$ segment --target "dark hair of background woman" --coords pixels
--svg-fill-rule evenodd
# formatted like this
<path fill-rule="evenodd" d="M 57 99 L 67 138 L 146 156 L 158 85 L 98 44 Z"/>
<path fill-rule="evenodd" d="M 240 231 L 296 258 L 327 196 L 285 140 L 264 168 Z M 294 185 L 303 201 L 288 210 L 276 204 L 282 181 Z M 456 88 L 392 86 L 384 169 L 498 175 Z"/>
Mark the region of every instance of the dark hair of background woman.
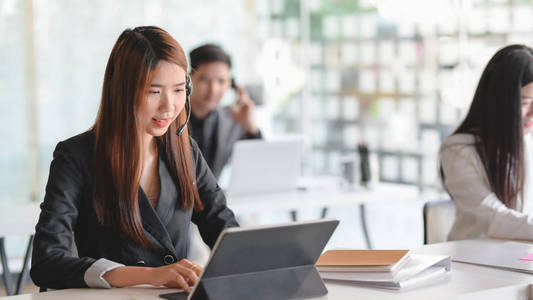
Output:
<path fill-rule="evenodd" d="M 121 234 L 145 246 L 151 245 L 143 230 L 138 203 L 138 192 L 141 173 L 140 152 L 140 134 L 136 122 L 136 111 L 147 92 L 155 69 L 159 61 L 167 61 L 176 64 L 187 71 L 186 57 L 180 45 L 165 31 L 159 28 L 149 26 L 125 30 L 117 40 L 110 55 L 105 72 L 101 102 L 97 118 L 93 128 L 95 135 L 95 141 L 93 161 L 94 174 L 92 191 L 94 210 L 99 221 L 105 226 L 118 229 Z M 176 129 L 186 120 L 186 112 L 184 108 L 164 135 L 155 139 L 168 164 L 169 170 L 175 182 L 179 182 L 182 209 L 203 209 L 195 184 L 195 178 L 188 132 L 186 131 L 179 137 L 175 135 Z"/>
<path fill-rule="evenodd" d="M 533 49 L 523 45 L 511 45 L 501 49 L 491 58 L 482 74 L 469 111 L 465 119 L 454 133 L 469 133 L 477 137 L 475 146 L 483 164 L 492 190 L 501 201 L 509 208 L 516 208 L 517 195 L 523 196 L 523 190 L 525 174 L 524 163 L 523 136 L 523 129 L 521 109 L 521 88 L 533 81 Z"/>

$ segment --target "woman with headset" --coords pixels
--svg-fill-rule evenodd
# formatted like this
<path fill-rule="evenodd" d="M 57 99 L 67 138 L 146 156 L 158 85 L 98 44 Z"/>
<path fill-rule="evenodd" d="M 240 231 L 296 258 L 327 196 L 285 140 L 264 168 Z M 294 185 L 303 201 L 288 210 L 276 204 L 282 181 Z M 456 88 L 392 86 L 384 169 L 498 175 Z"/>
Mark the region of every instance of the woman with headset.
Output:
<path fill-rule="evenodd" d="M 441 171 L 444 184 L 456 207 L 456 218 L 448 238 L 452 240 L 487 237 L 514 239 L 533 239 L 533 150 L 530 132 L 533 127 L 533 49 L 522 45 L 512 45 L 499 50 L 491 59 L 482 74 L 469 111 L 465 119 L 459 127 L 443 144 L 440 151 Z"/>
<path fill-rule="evenodd" d="M 202 268 L 196 264 L 185 259 L 189 245 L 188 232 L 191 220 L 197 225 L 204 241 L 212 248 L 221 230 L 238 225 L 233 213 L 226 205 L 225 197 L 195 143 L 185 130 L 190 114 L 189 96 L 191 92 L 190 80 L 186 73 L 187 65 L 186 57 L 180 45 L 165 31 L 156 27 L 138 27 L 132 30 L 127 29 L 120 35 L 110 55 L 105 72 L 101 102 L 96 122 L 90 130 L 59 143 L 55 150 L 40 216 L 36 229 L 32 262 L 31 277 L 38 286 L 46 288 L 119 287 L 141 284 L 182 288 L 187 291 L 197 280 Z M 78 256 L 72 255 L 72 242 L 76 244 Z"/>

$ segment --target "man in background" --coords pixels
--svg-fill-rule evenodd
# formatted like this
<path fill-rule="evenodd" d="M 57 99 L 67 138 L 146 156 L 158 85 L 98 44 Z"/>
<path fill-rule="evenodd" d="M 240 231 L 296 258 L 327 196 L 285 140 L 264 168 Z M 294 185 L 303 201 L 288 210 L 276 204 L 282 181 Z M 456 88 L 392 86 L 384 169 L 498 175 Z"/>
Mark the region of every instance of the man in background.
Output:
<path fill-rule="evenodd" d="M 254 103 L 250 98 L 246 90 L 236 85 L 231 76 L 231 59 L 228 54 L 217 45 L 207 44 L 190 51 L 191 77 L 193 85 L 193 91 L 191 95 L 191 105 L 192 111 L 190 123 L 192 137 L 196 140 L 203 155 L 216 178 L 218 178 L 231 156 L 233 146 L 238 140 L 249 139 L 260 139 L 262 136 L 253 119 Z M 237 96 L 235 103 L 226 107 L 221 107 L 220 102 L 226 91 L 231 88 L 235 88 Z"/>

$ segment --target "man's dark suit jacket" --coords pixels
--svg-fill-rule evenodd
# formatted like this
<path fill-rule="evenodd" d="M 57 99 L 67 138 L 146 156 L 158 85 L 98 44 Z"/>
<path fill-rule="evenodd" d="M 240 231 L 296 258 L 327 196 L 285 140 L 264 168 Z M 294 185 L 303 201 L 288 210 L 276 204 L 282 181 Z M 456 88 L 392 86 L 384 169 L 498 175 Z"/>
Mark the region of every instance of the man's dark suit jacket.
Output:
<path fill-rule="evenodd" d="M 220 232 L 227 227 L 238 226 L 233 213 L 226 205 L 225 197 L 203 158 L 195 142 L 191 138 L 191 145 L 196 174 L 196 183 L 201 200 L 206 208 L 202 211 L 184 210 L 180 209 L 180 199 L 179 184 L 173 181 L 163 159 L 164 155 L 160 155 L 159 168 L 161 187 L 159 202 L 154 210 L 142 189 L 138 191 L 139 208 L 145 233 L 149 240 L 155 245 L 155 249 L 148 249 L 121 235 L 115 229 L 102 226 L 96 218 L 91 199 L 92 161 L 94 134 L 88 131 L 58 144 L 54 152 L 54 158 L 51 164 L 45 196 L 36 230 L 32 260 L 31 277 L 38 286 L 49 288 L 68 288 L 87 287 L 84 278 L 85 271 L 99 258 L 105 258 L 109 260 L 131 266 L 142 264 L 146 266 L 155 267 L 176 262 L 186 257 L 189 240 L 189 226 L 191 221 L 198 225 L 202 238 L 212 248 Z M 79 258 L 71 256 L 73 236 L 76 244 Z"/>
<path fill-rule="evenodd" d="M 253 135 L 248 134 L 244 129 L 233 117 L 230 110 L 230 107 L 221 107 L 216 110 L 218 117 L 216 131 L 216 144 L 214 150 L 215 151 L 212 162 L 210 162 L 210 167 L 216 178 L 219 178 L 223 169 L 230 159 L 232 154 L 233 147 L 236 142 L 240 140 L 251 139 L 261 139 L 262 135 L 260 131 L 257 134 Z M 193 137 L 196 128 L 192 127 L 191 129 Z"/>

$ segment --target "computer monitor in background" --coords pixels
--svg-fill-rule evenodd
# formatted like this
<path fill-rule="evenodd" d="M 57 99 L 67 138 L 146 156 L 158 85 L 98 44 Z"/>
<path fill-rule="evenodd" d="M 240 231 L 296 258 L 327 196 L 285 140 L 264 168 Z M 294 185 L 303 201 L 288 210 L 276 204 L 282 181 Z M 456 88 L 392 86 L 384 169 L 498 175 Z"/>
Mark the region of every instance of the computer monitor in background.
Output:
<path fill-rule="evenodd" d="M 295 191 L 297 188 L 297 182 L 301 172 L 301 165 L 303 146 L 303 139 L 299 137 L 288 138 L 275 140 L 245 140 L 237 142 L 234 146 L 232 155 L 231 166 L 231 172 L 227 192 L 228 197 L 281 192 Z"/>

